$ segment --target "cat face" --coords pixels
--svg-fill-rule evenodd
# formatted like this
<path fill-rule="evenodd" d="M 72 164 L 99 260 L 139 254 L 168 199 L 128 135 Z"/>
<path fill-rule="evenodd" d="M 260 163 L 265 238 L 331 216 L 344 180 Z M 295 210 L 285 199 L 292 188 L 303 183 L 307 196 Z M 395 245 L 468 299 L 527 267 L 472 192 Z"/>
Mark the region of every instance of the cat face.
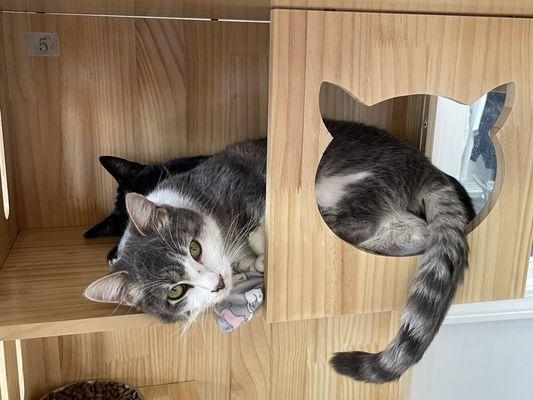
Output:
<path fill-rule="evenodd" d="M 113 265 L 113 273 L 94 282 L 85 290 L 85 296 L 93 301 L 117 303 L 133 306 L 146 313 L 151 314 L 166 322 L 174 322 L 178 320 L 193 320 L 203 311 L 225 298 L 231 289 L 231 261 L 227 254 L 222 235 L 215 221 L 208 216 L 188 209 L 157 205 L 141 195 L 132 193 L 126 196 L 126 205 L 131 222 L 122 240 L 117 261 Z"/>

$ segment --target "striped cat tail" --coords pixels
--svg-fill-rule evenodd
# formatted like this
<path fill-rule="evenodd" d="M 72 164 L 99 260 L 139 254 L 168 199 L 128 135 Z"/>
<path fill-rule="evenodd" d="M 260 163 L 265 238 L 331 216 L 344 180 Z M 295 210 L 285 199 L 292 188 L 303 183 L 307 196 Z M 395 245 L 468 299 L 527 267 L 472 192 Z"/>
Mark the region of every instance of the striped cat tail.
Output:
<path fill-rule="evenodd" d="M 468 244 L 466 238 L 467 226 L 473 215 L 471 202 L 463 188 L 453 179 L 446 184 L 424 196 L 425 211 L 428 224 L 429 238 L 427 250 L 423 255 L 420 265 L 410 287 L 408 299 L 402 315 L 402 325 L 397 335 L 383 352 L 375 354 L 360 352 L 344 352 L 335 354 L 330 363 L 337 372 L 357 380 L 376 383 L 382 383 L 396 380 L 410 367 L 419 361 L 437 333 L 450 306 L 468 265 Z"/>

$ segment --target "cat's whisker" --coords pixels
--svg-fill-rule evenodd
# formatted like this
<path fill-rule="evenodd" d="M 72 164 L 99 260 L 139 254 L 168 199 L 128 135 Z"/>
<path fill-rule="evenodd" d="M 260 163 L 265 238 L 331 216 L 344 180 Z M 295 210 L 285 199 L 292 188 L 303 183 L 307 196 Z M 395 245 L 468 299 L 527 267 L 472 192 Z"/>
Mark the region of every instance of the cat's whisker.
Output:
<path fill-rule="evenodd" d="M 122 304 L 118 303 L 117 304 L 109 315 L 109 316 L 113 316 L 118 309 L 121 305 Z"/>
<path fill-rule="evenodd" d="M 205 312 L 203 312 L 201 316 L 201 325 L 202 333 L 204 341 L 204 344 L 207 344 L 206 329 L 204 328 L 206 328 L 205 324 L 206 324 Z"/>

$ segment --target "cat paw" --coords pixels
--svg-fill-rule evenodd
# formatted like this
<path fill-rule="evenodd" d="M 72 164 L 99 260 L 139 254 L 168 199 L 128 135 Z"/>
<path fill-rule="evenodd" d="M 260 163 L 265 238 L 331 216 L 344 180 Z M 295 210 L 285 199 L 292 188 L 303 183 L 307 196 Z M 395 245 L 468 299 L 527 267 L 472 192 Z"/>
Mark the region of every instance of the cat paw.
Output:
<path fill-rule="evenodd" d="M 264 254 L 265 252 L 265 234 L 264 225 L 261 225 L 261 226 L 251 233 L 248 238 L 248 242 L 253 251 L 257 254 Z"/>
<path fill-rule="evenodd" d="M 256 258 L 254 268 L 257 272 L 264 272 L 264 265 L 265 259 L 264 255 L 261 255 Z"/>
<path fill-rule="evenodd" d="M 247 256 L 240 260 L 238 264 L 238 268 L 239 272 L 248 272 L 252 271 L 255 267 L 256 257 L 251 256 Z"/>

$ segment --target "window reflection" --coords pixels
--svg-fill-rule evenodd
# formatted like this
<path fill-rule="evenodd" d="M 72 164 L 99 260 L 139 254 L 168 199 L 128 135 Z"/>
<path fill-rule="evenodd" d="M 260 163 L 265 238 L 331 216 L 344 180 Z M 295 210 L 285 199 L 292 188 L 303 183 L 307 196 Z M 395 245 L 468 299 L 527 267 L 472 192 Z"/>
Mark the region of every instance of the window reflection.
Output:
<path fill-rule="evenodd" d="M 490 130 L 498 119 L 503 109 L 506 96 L 505 92 L 501 90 L 495 90 L 488 93 L 473 104 L 464 105 L 442 97 L 437 98 L 435 116 L 433 144 L 431 151 L 432 162 L 443 171 L 455 177 L 467 190 L 473 201 L 476 212 L 480 211 L 486 203 L 494 187 L 497 168 L 497 159 L 494 145 L 489 134 Z"/>

